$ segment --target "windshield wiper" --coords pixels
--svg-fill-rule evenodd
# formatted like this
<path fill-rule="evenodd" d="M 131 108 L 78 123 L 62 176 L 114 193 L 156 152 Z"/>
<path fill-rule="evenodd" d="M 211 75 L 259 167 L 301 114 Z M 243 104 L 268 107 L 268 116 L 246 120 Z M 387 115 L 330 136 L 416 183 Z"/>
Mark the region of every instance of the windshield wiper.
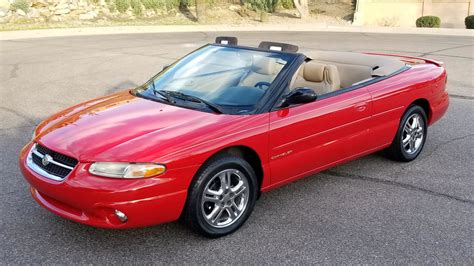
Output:
<path fill-rule="evenodd" d="M 159 90 L 157 91 L 153 89 L 153 93 L 155 94 L 155 97 L 157 93 L 158 94 L 162 97 L 168 102 L 173 103 L 175 103 L 173 99 L 168 95 L 170 94 L 163 92 L 165 91 Z"/>
<path fill-rule="evenodd" d="M 216 113 L 222 114 L 223 112 L 220 107 L 203 99 L 196 96 L 191 95 L 180 92 L 175 91 L 163 90 L 159 90 L 155 92 L 168 98 L 168 100 L 170 96 L 176 98 L 178 98 L 182 100 L 185 100 L 202 103 L 204 104 L 210 109 Z"/>

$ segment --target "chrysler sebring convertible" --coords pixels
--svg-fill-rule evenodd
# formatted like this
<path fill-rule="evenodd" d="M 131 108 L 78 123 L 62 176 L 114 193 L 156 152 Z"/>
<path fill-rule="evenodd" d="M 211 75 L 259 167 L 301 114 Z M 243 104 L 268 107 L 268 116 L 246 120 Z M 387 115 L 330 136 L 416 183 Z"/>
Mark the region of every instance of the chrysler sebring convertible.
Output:
<path fill-rule="evenodd" d="M 120 229 L 147 226 L 179 220 L 183 221 L 196 231 L 208 237 L 218 237 L 234 232 L 248 219 L 260 194 L 312 174 L 380 150 L 395 160 L 406 162 L 413 160 L 420 154 L 427 138 L 428 127 L 440 119 L 448 108 L 449 99 L 446 90 L 447 75 L 442 63 L 428 59 L 397 55 L 320 51 L 299 53 L 296 45 L 263 41 L 258 47 L 240 46 L 236 37 L 217 37 L 216 43 L 205 45 L 168 66 L 139 87 L 82 103 L 55 114 L 38 125 L 30 142 L 22 149 L 19 159 L 20 168 L 31 189 L 32 196 L 41 206 L 62 217 L 91 226 Z"/>

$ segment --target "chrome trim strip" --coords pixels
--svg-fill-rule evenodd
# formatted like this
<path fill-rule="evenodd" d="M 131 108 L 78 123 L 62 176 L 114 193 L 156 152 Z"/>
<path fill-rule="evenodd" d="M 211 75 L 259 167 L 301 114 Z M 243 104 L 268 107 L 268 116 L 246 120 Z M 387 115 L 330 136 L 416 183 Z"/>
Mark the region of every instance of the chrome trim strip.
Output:
<path fill-rule="evenodd" d="M 36 147 L 36 142 L 32 147 L 28 154 L 27 159 L 27 166 L 33 171 L 42 176 L 55 181 L 63 181 L 67 176 L 63 178 L 61 177 L 50 174 L 44 170 L 34 163 L 32 157 L 32 153 L 34 153 L 40 157 L 44 157 L 45 156 L 37 152 Z M 61 163 L 53 162 L 57 165 L 65 167 Z M 74 168 L 67 166 L 67 168 L 72 170 Z"/>

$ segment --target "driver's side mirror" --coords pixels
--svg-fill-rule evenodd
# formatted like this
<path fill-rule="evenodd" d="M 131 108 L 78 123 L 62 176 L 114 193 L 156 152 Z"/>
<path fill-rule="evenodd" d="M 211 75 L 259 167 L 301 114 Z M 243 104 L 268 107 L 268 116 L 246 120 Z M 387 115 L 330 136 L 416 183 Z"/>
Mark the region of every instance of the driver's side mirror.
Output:
<path fill-rule="evenodd" d="M 298 87 L 288 94 L 283 101 L 282 106 L 283 107 L 287 107 L 291 105 L 309 103 L 314 101 L 317 99 L 317 95 L 312 89 L 305 87 Z"/>

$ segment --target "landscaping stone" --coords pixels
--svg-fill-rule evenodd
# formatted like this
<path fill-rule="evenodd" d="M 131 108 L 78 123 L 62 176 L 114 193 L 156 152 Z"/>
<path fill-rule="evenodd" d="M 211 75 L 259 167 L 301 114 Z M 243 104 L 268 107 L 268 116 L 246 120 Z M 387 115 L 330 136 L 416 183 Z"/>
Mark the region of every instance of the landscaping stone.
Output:
<path fill-rule="evenodd" d="M 30 18 L 39 18 L 41 15 L 38 9 L 32 8 L 31 7 L 27 15 L 29 19 Z"/>
<path fill-rule="evenodd" d="M 146 10 L 145 13 L 145 17 L 152 17 L 156 15 L 155 11 L 151 10 Z"/>
<path fill-rule="evenodd" d="M 49 6 L 48 3 L 41 0 L 40 1 L 36 1 L 32 3 L 32 8 L 44 8 Z"/>
<path fill-rule="evenodd" d="M 88 12 L 84 14 L 79 15 L 79 19 L 82 20 L 91 20 L 96 18 L 97 17 L 97 13 L 96 13 L 92 11 Z"/>
<path fill-rule="evenodd" d="M 64 20 L 61 16 L 57 15 L 52 16 L 50 19 L 52 22 L 60 22 Z"/>
<path fill-rule="evenodd" d="M 63 9 L 58 9 L 53 13 L 56 15 L 63 15 L 67 14 L 71 12 L 71 10 L 67 8 Z"/>
<path fill-rule="evenodd" d="M 62 3 L 55 6 L 56 11 L 57 10 L 64 10 L 69 8 L 69 4 L 67 3 Z"/>
<path fill-rule="evenodd" d="M 23 10 L 19 9 L 17 9 L 16 12 L 17 15 L 22 16 L 26 16 L 26 14 Z"/>

